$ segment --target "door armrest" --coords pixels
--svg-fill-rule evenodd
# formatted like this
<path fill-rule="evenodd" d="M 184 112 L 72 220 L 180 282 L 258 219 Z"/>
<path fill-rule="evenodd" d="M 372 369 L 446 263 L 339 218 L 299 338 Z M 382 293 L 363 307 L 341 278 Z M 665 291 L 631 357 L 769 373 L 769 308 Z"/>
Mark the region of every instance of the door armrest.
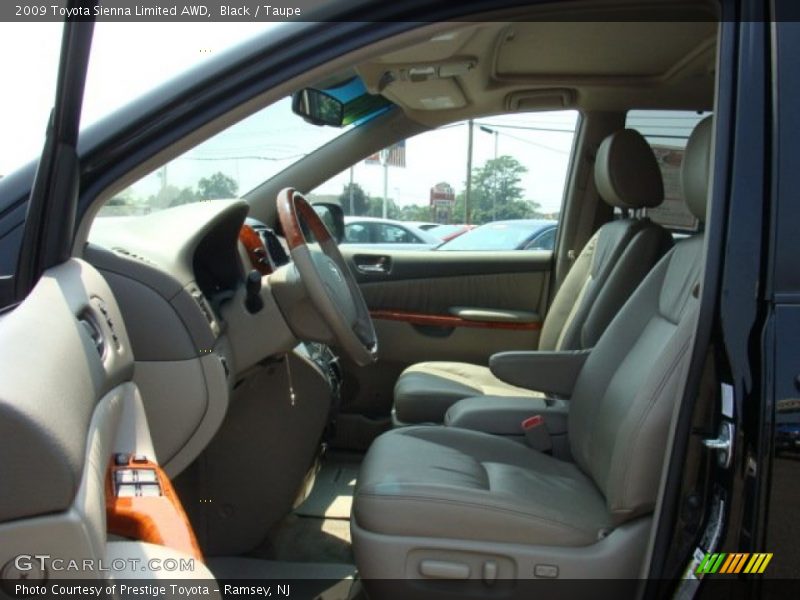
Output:
<path fill-rule="evenodd" d="M 529 324 L 540 323 L 541 319 L 538 313 L 527 311 L 462 307 L 452 307 L 448 310 L 452 315 L 468 321 L 493 322 L 504 323 Z"/>
<path fill-rule="evenodd" d="M 524 388 L 564 397 L 569 397 L 572 393 L 575 382 L 591 350 L 557 352 L 517 351 L 496 353 L 489 358 L 490 371 L 504 382 Z"/>

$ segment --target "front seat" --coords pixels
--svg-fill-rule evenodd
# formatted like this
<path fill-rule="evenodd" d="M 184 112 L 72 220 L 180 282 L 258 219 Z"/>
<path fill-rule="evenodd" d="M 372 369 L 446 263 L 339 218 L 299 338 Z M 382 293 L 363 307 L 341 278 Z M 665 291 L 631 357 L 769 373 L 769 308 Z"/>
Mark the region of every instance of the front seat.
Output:
<path fill-rule="evenodd" d="M 604 224 L 587 243 L 559 289 L 543 324 L 538 349 L 559 351 L 592 348 L 613 317 L 646 275 L 672 244 L 672 238 L 663 228 L 647 219 L 625 218 Z M 394 417 L 399 424 L 431 422 L 441 423 L 449 406 L 464 398 L 478 396 L 541 396 L 539 392 L 522 389 L 503 382 L 493 375 L 487 366 L 452 362 L 423 362 L 408 367 L 399 377 L 394 390 Z M 599 148 L 595 164 L 595 183 L 601 198 L 608 204 L 626 211 L 657 206 L 662 202 L 664 193 L 661 173 L 653 152 L 646 140 L 635 130 L 625 129 L 608 136 Z"/>
<path fill-rule="evenodd" d="M 559 460 L 524 445 L 488 434 L 455 428 L 419 426 L 395 429 L 377 438 L 365 457 L 358 480 L 351 523 L 356 564 L 364 580 L 437 577 L 470 578 L 637 578 L 648 540 L 672 415 L 679 399 L 690 360 L 697 320 L 704 240 L 702 233 L 681 241 L 656 265 L 604 332 L 579 373 L 571 397 L 568 431 L 574 463 Z M 682 177 L 687 204 L 695 216 L 704 221 L 708 182 L 711 117 L 698 124 L 686 148 Z"/>

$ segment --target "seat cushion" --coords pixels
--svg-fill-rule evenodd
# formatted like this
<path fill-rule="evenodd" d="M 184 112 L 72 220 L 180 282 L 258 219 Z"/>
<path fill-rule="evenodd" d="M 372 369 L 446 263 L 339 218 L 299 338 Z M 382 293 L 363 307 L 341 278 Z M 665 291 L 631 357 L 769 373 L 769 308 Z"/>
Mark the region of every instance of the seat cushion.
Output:
<path fill-rule="evenodd" d="M 503 382 L 492 374 L 488 367 L 456 362 L 424 362 L 412 365 L 401 374 L 394 389 L 395 409 L 396 418 L 403 423 L 442 423 L 447 409 L 461 399 L 477 396 L 543 397 L 543 393 L 517 387 Z"/>
<path fill-rule="evenodd" d="M 515 442 L 484 433 L 454 428 L 416 426 L 393 430 L 381 436 L 373 443 L 362 465 L 354 500 L 353 519 L 358 526 L 371 532 L 394 535 L 564 546 L 581 546 L 595 543 L 611 522 L 603 497 L 592 482 L 574 464 L 558 460 Z"/>

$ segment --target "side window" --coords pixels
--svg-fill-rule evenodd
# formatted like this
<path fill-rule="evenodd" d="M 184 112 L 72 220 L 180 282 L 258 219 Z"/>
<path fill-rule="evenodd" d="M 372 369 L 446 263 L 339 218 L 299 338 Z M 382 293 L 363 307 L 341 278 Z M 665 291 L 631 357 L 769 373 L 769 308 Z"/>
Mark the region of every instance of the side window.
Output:
<path fill-rule="evenodd" d="M 552 249 L 560 214 L 578 116 L 577 111 L 544 111 L 487 117 L 449 124 L 399 142 L 363 160 L 308 193 L 309 200 L 338 201 L 349 218 L 364 216 L 410 223 L 411 231 L 387 222 L 364 243 L 424 243 L 438 251 L 501 251 L 531 248 Z M 356 241 L 349 232 L 346 241 Z"/>
<path fill-rule="evenodd" d="M 690 212 L 685 204 L 680 179 L 680 175 L 684 152 L 688 139 L 696 124 L 711 113 L 692 111 L 631 110 L 626 115 L 626 127 L 639 131 L 649 142 L 658 160 L 664 182 L 665 199 L 660 206 L 646 210 L 646 215 L 672 232 L 679 235 L 697 231 L 699 226 L 697 219 Z"/>
<path fill-rule="evenodd" d="M 377 229 L 377 233 L 378 233 L 376 241 L 380 243 L 417 243 L 418 241 L 411 233 L 398 226 L 386 224 L 378 224 Z"/>
<path fill-rule="evenodd" d="M 369 243 L 369 232 L 366 224 L 360 223 L 352 223 L 345 226 L 345 241 L 351 243 Z"/>
<path fill-rule="evenodd" d="M 555 244 L 556 232 L 557 228 L 551 228 L 538 235 L 527 245 L 525 249 L 530 250 L 542 250 L 553 251 Z"/>

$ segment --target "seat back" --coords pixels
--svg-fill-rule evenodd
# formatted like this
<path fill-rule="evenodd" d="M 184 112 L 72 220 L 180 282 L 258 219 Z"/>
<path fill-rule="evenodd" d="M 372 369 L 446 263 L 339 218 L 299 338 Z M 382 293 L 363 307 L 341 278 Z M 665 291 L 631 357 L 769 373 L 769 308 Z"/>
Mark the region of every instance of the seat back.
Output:
<path fill-rule="evenodd" d="M 671 416 L 689 365 L 699 300 L 704 238 L 699 234 L 680 242 L 661 260 L 628 300 L 600 338 L 578 377 L 571 402 L 568 426 L 571 450 L 576 462 L 594 481 L 605 496 L 609 510 L 618 523 L 649 512 L 654 508 Z M 687 145 L 682 170 L 682 182 L 687 204 L 698 219 L 704 220 L 708 187 L 712 122 L 710 117 L 698 124 Z"/>
<path fill-rule="evenodd" d="M 539 350 L 571 350 L 593 347 L 617 311 L 657 261 L 671 247 L 671 237 L 663 228 L 646 219 L 626 218 L 604 224 L 587 243 L 556 294 L 542 328 L 539 344 Z M 610 205 L 626 210 L 657 206 L 662 202 L 664 194 L 662 176 L 651 147 L 637 131 L 626 129 L 608 136 L 600 146 L 595 164 L 595 183 L 602 199 Z"/>

